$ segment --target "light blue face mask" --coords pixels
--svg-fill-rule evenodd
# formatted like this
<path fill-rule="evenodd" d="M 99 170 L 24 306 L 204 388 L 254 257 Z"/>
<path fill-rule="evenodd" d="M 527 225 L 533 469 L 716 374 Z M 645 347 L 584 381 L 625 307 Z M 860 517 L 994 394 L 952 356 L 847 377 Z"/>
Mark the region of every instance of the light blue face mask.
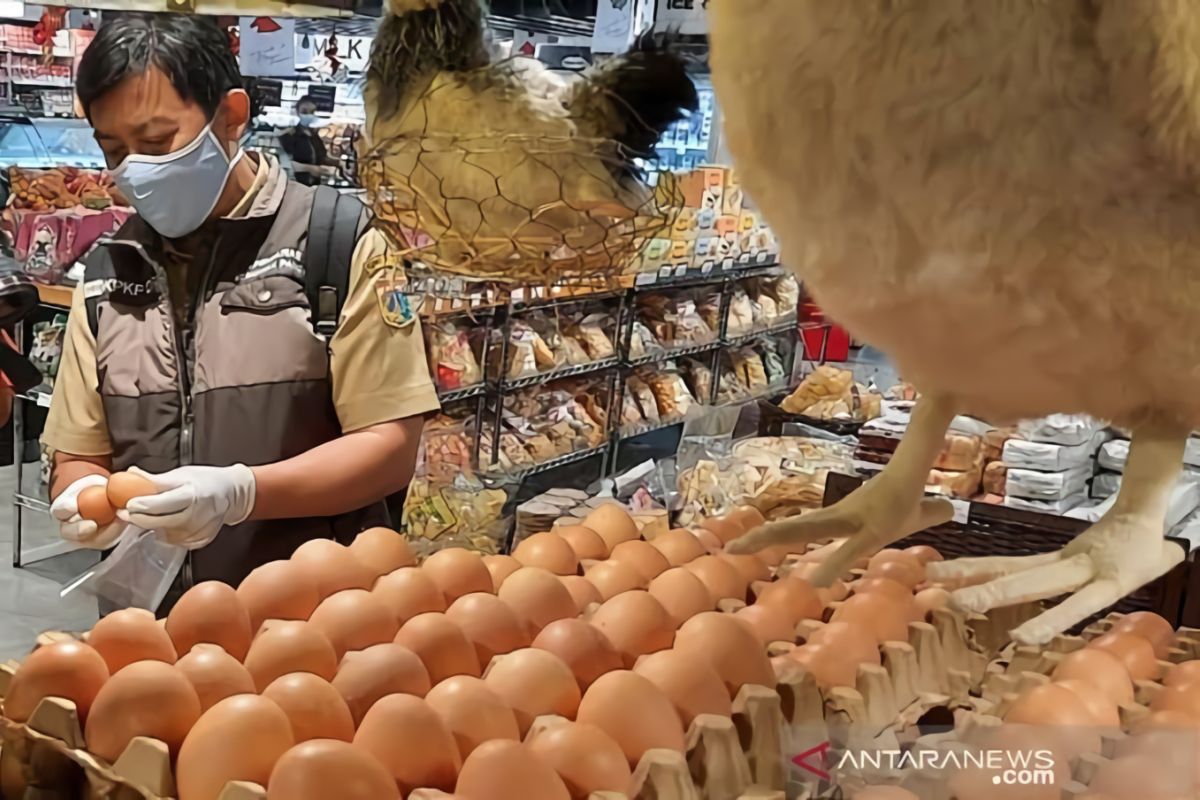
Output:
<path fill-rule="evenodd" d="M 231 160 L 209 124 L 192 143 L 177 151 L 159 156 L 133 154 L 128 156 L 111 174 L 115 183 L 130 201 L 139 214 L 153 229 L 166 238 L 179 238 L 195 231 L 206 221 L 218 202 L 234 166 L 245 153 L 240 149 Z"/>
<path fill-rule="evenodd" d="M 316 114 L 298 114 L 298 121 L 301 126 L 312 128 L 320 126 L 322 121 Z"/>

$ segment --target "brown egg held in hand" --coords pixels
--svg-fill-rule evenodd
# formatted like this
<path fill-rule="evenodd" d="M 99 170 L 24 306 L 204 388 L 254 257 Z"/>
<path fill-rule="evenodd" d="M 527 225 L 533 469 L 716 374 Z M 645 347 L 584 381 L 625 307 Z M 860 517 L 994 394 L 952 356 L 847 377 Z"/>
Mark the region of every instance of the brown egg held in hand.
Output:
<path fill-rule="evenodd" d="M 549 714 L 575 719 L 580 700 L 580 691 L 572 670 L 553 653 L 537 648 L 526 648 L 500 657 L 494 661 L 484 676 L 484 682 L 507 704 L 514 710 L 522 737 L 526 734 L 536 717 Z"/>
<path fill-rule="evenodd" d="M 313 613 L 309 622 L 328 637 L 340 659 L 347 651 L 360 649 L 392 641 L 400 628 L 396 618 L 383 602 L 370 592 L 356 589 L 339 592 L 326 598 Z"/>
<path fill-rule="evenodd" d="M 615 671 L 602 676 L 590 687 L 580 703 L 577 721 L 599 727 L 620 746 L 630 766 L 634 768 L 648 749 L 669 749 L 683 754 L 685 746 L 683 725 L 669 698 L 647 678 L 630 671 Z"/>
<path fill-rule="evenodd" d="M 830 618 L 833 622 L 842 621 L 867 628 L 875 634 L 877 642 L 881 644 L 888 641 L 908 642 L 908 625 L 915 613 L 912 599 L 905 603 L 885 594 L 856 594 L 841 603 Z"/>
<path fill-rule="evenodd" d="M 405 567 L 379 578 L 371 592 L 378 598 L 398 620 L 401 625 L 414 617 L 424 613 L 445 612 L 447 605 L 445 599 L 440 590 L 431 578 L 418 567 Z"/>
<path fill-rule="evenodd" d="M 924 565 L 917 556 L 901 550 L 889 549 L 883 549 L 869 560 L 866 575 L 868 577 L 888 578 L 902 584 L 911 590 L 925 580 L 925 570 Z"/>
<path fill-rule="evenodd" d="M 104 526 L 113 522 L 116 518 L 116 509 L 111 505 L 104 486 L 90 486 L 80 491 L 76 499 L 79 516 L 85 520 L 91 520 L 99 526 Z"/>
<path fill-rule="evenodd" d="M 455 601 L 445 613 L 447 617 L 457 624 L 475 648 L 481 666 L 489 664 L 495 656 L 529 646 L 530 638 L 525 620 L 521 618 L 500 598 L 495 595 L 484 593 L 473 593 L 462 597 Z"/>
<path fill-rule="evenodd" d="M 609 557 L 610 549 L 601 536 L 590 528 L 582 526 L 564 526 L 555 528 L 553 533 L 561 538 L 572 548 L 578 560 L 602 560 Z"/>
<path fill-rule="evenodd" d="M 42 700 L 48 697 L 63 698 L 74 703 L 81 723 L 85 723 L 95 697 L 109 678 L 109 671 L 102 656 L 88 644 L 74 641 L 62 641 L 38 647 L 19 665 L 4 698 L 4 716 L 19 724 L 27 721 Z"/>
<path fill-rule="evenodd" d="M 605 635 L 589 622 L 579 619 L 562 619 L 554 622 L 544 628 L 533 641 L 532 647 L 548 651 L 561 659 L 572 671 L 580 688 L 585 691 L 600 675 L 623 668 L 623 659 Z"/>
<path fill-rule="evenodd" d="M 108 501 L 114 509 L 125 509 L 130 501 L 135 498 L 157 494 L 158 490 L 154 483 L 148 479 L 130 472 L 118 472 L 111 475 L 108 480 L 106 489 Z"/>
<path fill-rule="evenodd" d="M 595 531 L 604 541 L 610 554 L 618 544 L 640 538 L 636 524 L 624 506 L 614 502 L 607 502 L 592 510 L 584 520 L 583 526 Z"/>
<path fill-rule="evenodd" d="M 554 533 L 537 533 L 524 539 L 513 551 L 513 558 L 523 566 L 545 569 L 553 574 L 562 576 L 578 574 L 579 568 L 579 558 L 565 539 Z"/>
<path fill-rule="evenodd" d="M 1175 644 L 1175 632 L 1170 623 L 1161 616 L 1152 612 L 1144 611 L 1128 614 L 1118 619 L 1109 632 L 1114 633 L 1130 633 L 1146 639 L 1153 647 L 1157 659 L 1165 659 L 1170 649 Z"/>
<path fill-rule="evenodd" d="M 141 736 L 162 740 L 174 755 L 201 715 L 200 702 L 192 685 L 182 672 L 174 666 L 157 661 L 144 661 L 129 665 L 108 680 L 96 696 L 85 726 L 84 733 L 88 751 L 109 763 L 118 759 L 133 738 Z"/>
<path fill-rule="evenodd" d="M 176 782 L 180 800 L 218 800 L 229 781 L 244 781 L 266 786 L 277 762 L 295 743 L 288 716 L 271 700 L 257 695 L 236 695 L 220 702 L 206 712 L 194 726 L 181 747 L 176 765 Z"/>
<path fill-rule="evenodd" d="M 1157 677 L 1158 667 L 1152 645 L 1142 637 L 1126 633 L 1108 633 L 1090 642 L 1088 647 L 1106 651 L 1117 657 L 1123 664 L 1133 680 L 1153 680 Z"/>
<path fill-rule="evenodd" d="M 581 576 L 562 576 L 560 581 L 570 594 L 579 613 L 583 614 L 591 604 L 602 604 L 604 598 L 594 584 L 586 578 Z"/>
<path fill-rule="evenodd" d="M 253 636 L 249 615 L 234 589 L 228 585 L 217 581 L 208 581 L 196 585 L 182 595 L 166 619 L 166 631 L 175 645 L 177 656 L 186 655 L 196 644 L 207 643 L 219 645 L 238 661 L 245 660 Z"/>
<path fill-rule="evenodd" d="M 461 628 L 443 614 L 428 613 L 419 615 L 411 619 L 402 626 L 394 641 L 415 653 L 425 665 L 431 682 L 435 685 L 445 679 L 457 675 L 481 676 L 481 668 L 474 645 L 467 639 Z"/>
<path fill-rule="evenodd" d="M 839 686 L 853 687 L 856 683 L 858 665 L 850 654 L 839 652 L 835 647 L 825 644 L 806 644 L 788 653 L 786 657 L 802 665 L 822 689 L 828 689 Z"/>
<path fill-rule="evenodd" d="M 268 783 L 266 800 L 395 800 L 401 800 L 395 781 L 379 762 L 369 754 L 342 741 L 327 739 L 316 739 L 299 744 L 288 751 L 278 760 Z"/>
<path fill-rule="evenodd" d="M 614 562 L 625 564 L 634 569 L 647 582 L 651 581 L 660 574 L 668 569 L 670 565 L 665 556 L 651 544 L 640 539 L 621 543 L 613 549 L 610 560 Z"/>
<path fill-rule="evenodd" d="M 172 641 L 150 611 L 138 608 L 127 608 L 112 613 L 100 619 L 88 634 L 87 641 L 104 659 L 110 674 L 114 674 L 128 664 L 144 660 L 153 660 L 171 664 L 176 662 L 177 655 Z"/>
<path fill-rule="evenodd" d="M 686 653 L 675 650 L 664 650 L 640 658 L 633 671 L 637 674 L 648 679 L 671 701 L 685 727 L 690 726 L 695 717 L 705 713 L 728 717 L 732 715 L 732 703 L 724 682 L 711 665 Z"/>
<path fill-rule="evenodd" d="M 360 651 L 350 651 L 342 660 L 332 681 L 332 686 L 345 699 L 356 727 L 376 701 L 390 694 L 407 694 L 424 697 L 433 686 L 428 671 L 417 654 L 400 644 L 388 643 L 373 646 Z"/>
<path fill-rule="evenodd" d="M 312 539 L 295 550 L 290 560 L 309 572 L 310 576 L 316 583 L 321 600 L 338 592 L 353 589 L 371 590 L 377 576 L 374 571 L 355 557 L 347 547 L 330 539 Z"/>
<path fill-rule="evenodd" d="M 1134 702 L 1134 689 L 1132 681 L 1122 661 L 1111 653 L 1104 650 L 1086 647 L 1065 655 L 1054 669 L 1052 680 L 1056 682 L 1064 680 L 1077 680 L 1089 683 L 1101 691 L 1115 704 L 1125 704 Z"/>
<path fill-rule="evenodd" d="M 462 596 L 476 592 L 493 592 L 491 575 L 478 553 L 461 548 L 447 548 L 433 554 L 426 559 L 421 566 L 422 571 L 430 578 L 442 593 L 448 606 Z"/>
<path fill-rule="evenodd" d="M 507 605 L 529 626 L 529 630 L 534 634 L 553 621 L 576 616 L 578 612 L 574 599 L 558 577 L 546 570 L 530 567 L 525 567 L 512 574 L 502 585 L 497 595 Z"/>
<path fill-rule="evenodd" d="M 1190 660 L 1173 665 L 1165 674 L 1163 682 L 1164 686 L 1185 686 L 1200 682 L 1200 660 Z"/>
<path fill-rule="evenodd" d="M 376 527 L 365 531 L 357 535 L 349 547 L 350 552 L 362 563 L 370 569 L 377 578 L 401 568 L 415 566 L 416 559 L 404 536 L 388 528 Z"/>
<path fill-rule="evenodd" d="M 520 741 L 520 732 L 514 712 L 503 699 L 480 679 L 466 676 L 456 676 L 440 683 L 427 694 L 426 701 L 438 714 L 453 734 L 460 753 L 464 758 L 485 742 L 498 739 Z"/>
<path fill-rule="evenodd" d="M 816 591 L 808 581 L 800 577 L 786 576 L 767 585 L 756 600 L 755 605 L 772 606 L 788 614 L 791 621 L 794 626 L 804 619 L 820 619 L 823 609 L 820 599 Z"/>
<path fill-rule="evenodd" d="M 1094 720 L 1095 725 L 1108 728 L 1119 728 L 1121 723 L 1117 704 L 1100 689 L 1093 684 L 1076 679 L 1054 680 L 1054 684 L 1069 689 L 1084 703 Z"/>
<path fill-rule="evenodd" d="M 671 617 L 675 626 L 679 626 L 697 614 L 713 610 L 717 603 L 703 582 L 694 574 L 686 569 L 677 567 L 665 571 L 650 583 L 649 591 L 663 606 Z"/>
<path fill-rule="evenodd" d="M 275 702 L 288 717 L 296 743 L 316 739 L 334 739 L 351 743 L 355 732 L 355 721 L 344 698 L 328 681 L 309 673 L 298 672 L 282 676 L 273 682 L 263 691 L 262 696 Z"/>
<path fill-rule="evenodd" d="M 696 575 L 705 585 L 716 600 L 729 599 L 745 600 L 749 583 L 732 564 L 717 555 L 706 555 L 687 564 L 684 568 Z"/>
<path fill-rule="evenodd" d="M 754 684 L 774 688 L 775 674 L 765 651 L 747 623 L 733 616 L 717 612 L 706 612 L 691 619 L 682 626 L 676 635 L 674 649 L 710 663 L 725 682 L 731 697 L 736 695 L 743 685 Z"/>
<path fill-rule="evenodd" d="M 591 624 L 601 631 L 623 657 L 625 668 L 631 668 L 639 656 L 671 647 L 676 627 L 674 621 L 662 605 L 650 593 L 643 590 L 635 590 L 620 594 L 604 603 L 590 619 Z"/>
<path fill-rule="evenodd" d="M 585 579 L 594 585 L 605 601 L 623 592 L 638 589 L 646 588 L 647 583 L 639 572 L 627 564 L 610 561 L 603 561 L 592 566 L 585 572 Z"/>
<path fill-rule="evenodd" d="M 379 700 L 365 716 L 354 737 L 354 745 L 373 755 L 392 775 L 404 796 L 417 788 L 424 787 L 453 791 L 462 760 L 453 735 L 436 711 L 420 698 L 402 694 L 393 694 Z"/>
<path fill-rule="evenodd" d="M 795 641 L 795 627 L 791 620 L 790 616 L 775 606 L 755 604 L 741 609 L 735 613 L 736 617 L 748 623 L 764 647 L 773 642 L 786 642 L 791 643 Z"/>
<path fill-rule="evenodd" d="M 652 541 L 651 545 L 665 557 L 671 567 L 679 567 L 695 559 L 707 554 L 707 551 L 696 536 L 686 529 L 673 529 L 667 533 L 659 536 Z"/>
<path fill-rule="evenodd" d="M 464 800 L 556 800 L 572 800 L 562 780 L 554 770 L 539 758 L 526 746 L 518 742 L 500 740 L 486 743 L 476 749 L 464 762 L 457 782 L 455 797 Z"/>
<path fill-rule="evenodd" d="M 613 792 L 624 794 L 630 791 L 632 774 L 624 753 L 612 738 L 596 726 L 579 723 L 570 722 L 548 726 L 531 734 L 526 746 L 534 755 L 557 772 L 573 798 L 587 798 L 596 792 Z"/>
<path fill-rule="evenodd" d="M 217 645 L 201 644 L 196 646 L 175 665 L 190 681 L 198 696 L 202 713 L 220 701 L 237 694 L 256 693 L 254 680 L 248 669 Z"/>
<path fill-rule="evenodd" d="M 254 681 L 257 690 L 261 691 L 274 680 L 286 674 L 299 671 L 310 672 L 328 680 L 332 679 L 337 669 L 338 657 L 332 645 L 322 632 L 306 621 L 279 621 L 266 624 L 253 641 L 244 663 Z"/>
<path fill-rule="evenodd" d="M 321 601 L 316 579 L 309 570 L 291 561 L 279 560 L 262 565 L 251 572 L 237 588 L 237 594 L 250 617 L 251 629 L 255 634 L 266 620 L 307 620 Z"/>
<path fill-rule="evenodd" d="M 845 622 L 831 622 L 819 628 L 808 637 L 807 644 L 816 645 L 825 645 L 844 655 L 856 664 L 872 664 L 877 666 L 881 664 L 881 656 L 878 644 L 871 630 L 863 627 Z"/>
<path fill-rule="evenodd" d="M 493 591 L 498 591 L 505 579 L 524 565 L 511 556 L 505 555 L 488 555 L 483 557 L 483 561 L 492 577 L 493 585 Z"/>

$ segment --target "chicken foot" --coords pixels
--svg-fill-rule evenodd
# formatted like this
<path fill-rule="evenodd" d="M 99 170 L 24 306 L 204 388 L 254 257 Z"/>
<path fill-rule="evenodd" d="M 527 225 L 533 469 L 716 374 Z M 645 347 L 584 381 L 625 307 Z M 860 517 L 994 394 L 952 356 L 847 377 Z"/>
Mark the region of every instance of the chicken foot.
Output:
<path fill-rule="evenodd" d="M 920 530 L 950 521 L 953 516 L 953 506 L 945 499 L 923 498 L 928 475 L 944 443 L 945 434 L 957 411 L 951 398 L 940 395 L 928 395 L 921 398 L 914 409 L 909 427 L 891 460 L 880 474 L 834 505 L 810 513 L 765 524 L 729 544 L 725 550 L 734 554 L 753 553 L 776 545 L 807 543 L 831 538 L 850 537 L 839 549 L 823 562 L 810 579 L 816 587 L 826 587 L 843 574 L 861 557 Z"/>
<path fill-rule="evenodd" d="M 1181 471 L 1182 458 L 1189 431 L 1183 427 L 1155 421 L 1139 426 L 1134 432 L 1123 482 L 1115 504 L 1097 523 L 1058 552 L 1025 557 L 970 558 L 930 564 L 927 571 L 930 580 L 995 578 L 990 582 L 957 590 L 951 597 L 959 608 L 976 612 L 1074 593 L 1061 603 L 1010 632 L 1015 640 L 1021 644 L 1041 645 L 1172 569 L 1186 557 L 1181 547 L 1164 540 L 1163 531 L 1169 497 Z"/>

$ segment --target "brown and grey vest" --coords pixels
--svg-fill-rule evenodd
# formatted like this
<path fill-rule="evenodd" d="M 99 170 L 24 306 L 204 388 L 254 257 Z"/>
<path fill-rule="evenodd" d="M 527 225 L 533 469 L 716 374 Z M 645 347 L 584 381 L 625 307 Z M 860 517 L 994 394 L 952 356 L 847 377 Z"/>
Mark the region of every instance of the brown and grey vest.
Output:
<path fill-rule="evenodd" d="M 115 470 L 135 466 L 157 473 L 183 465 L 260 465 L 291 458 L 342 435 L 332 398 L 327 340 L 315 330 L 305 278 L 305 254 L 315 190 L 277 176 L 273 174 L 250 216 L 218 220 L 209 263 L 192 265 L 205 275 L 181 324 L 172 308 L 165 270 L 154 254 L 159 237 L 136 216 L 86 259 L 84 294 L 96 337 L 98 380 L 112 443 Z M 252 522 L 222 531 L 211 545 L 192 554 L 184 575 L 184 584 L 215 579 L 235 584 L 263 562 L 288 557 L 299 544 L 314 538 L 336 538 L 344 542 L 366 527 L 388 524 L 383 503 L 341 517 Z"/>

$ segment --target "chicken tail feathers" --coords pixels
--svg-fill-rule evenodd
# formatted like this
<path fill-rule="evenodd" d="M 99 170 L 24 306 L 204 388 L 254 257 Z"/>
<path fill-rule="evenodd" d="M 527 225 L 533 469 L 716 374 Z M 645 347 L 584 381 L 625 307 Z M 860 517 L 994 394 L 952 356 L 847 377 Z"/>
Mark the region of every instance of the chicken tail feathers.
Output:
<path fill-rule="evenodd" d="M 591 120 L 593 133 L 617 142 L 627 163 L 621 169 L 629 177 L 642 177 L 633 159 L 651 160 L 655 157 L 656 144 L 670 126 L 698 108 L 699 100 L 695 85 L 687 73 L 685 61 L 672 49 L 669 36 L 648 33 L 642 35 L 628 53 L 612 58 L 592 70 L 577 86 L 567 105 L 574 118 Z"/>

